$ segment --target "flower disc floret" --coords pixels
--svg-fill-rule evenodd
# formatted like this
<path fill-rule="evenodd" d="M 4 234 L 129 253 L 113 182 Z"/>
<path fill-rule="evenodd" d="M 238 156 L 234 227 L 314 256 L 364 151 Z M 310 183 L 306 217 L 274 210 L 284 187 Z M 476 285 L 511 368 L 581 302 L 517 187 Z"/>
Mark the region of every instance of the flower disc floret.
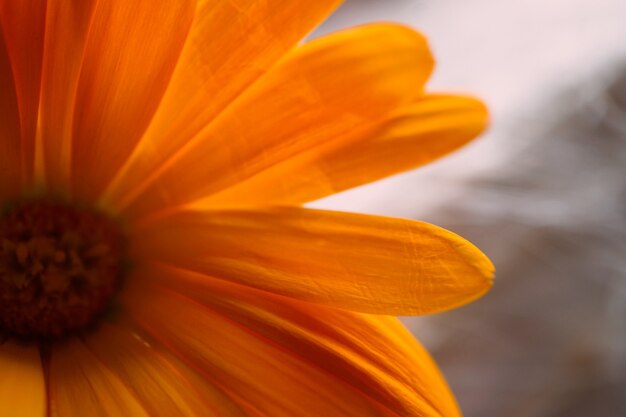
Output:
<path fill-rule="evenodd" d="M 55 337 L 83 329 L 91 324 L 97 316 L 105 310 L 121 283 L 121 263 L 123 250 L 123 238 L 116 224 L 107 217 L 99 213 L 54 202 L 42 201 L 28 201 L 16 205 L 0 216 L 0 332 L 21 337 Z"/>

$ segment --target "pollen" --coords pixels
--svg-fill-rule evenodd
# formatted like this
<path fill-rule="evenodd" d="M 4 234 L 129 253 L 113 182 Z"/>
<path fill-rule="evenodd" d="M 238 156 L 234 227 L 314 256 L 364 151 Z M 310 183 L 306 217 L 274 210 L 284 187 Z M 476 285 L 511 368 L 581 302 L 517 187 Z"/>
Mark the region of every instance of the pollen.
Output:
<path fill-rule="evenodd" d="M 100 213 L 59 203 L 38 200 L 20 203 L 0 215 L 0 334 L 19 337 L 57 337 L 83 330 L 92 325 L 107 308 L 121 284 L 124 239 L 118 225 L 106 216 Z"/>

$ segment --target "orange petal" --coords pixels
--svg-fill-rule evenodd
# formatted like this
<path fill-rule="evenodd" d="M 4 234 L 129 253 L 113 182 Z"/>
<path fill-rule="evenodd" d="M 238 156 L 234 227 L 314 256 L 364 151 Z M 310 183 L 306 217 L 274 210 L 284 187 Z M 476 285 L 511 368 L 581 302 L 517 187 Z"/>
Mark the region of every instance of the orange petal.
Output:
<path fill-rule="evenodd" d="M 11 342 L 0 343 L 0 415 L 5 416 L 34 417 L 44 417 L 46 413 L 46 390 L 40 356 L 38 347 L 30 345 L 26 346 Z"/>
<path fill-rule="evenodd" d="M 279 1 L 238 0 L 234 1 L 204 1 L 199 4 L 193 26 L 166 94 L 146 134 L 123 170 L 118 173 L 117 181 L 110 187 L 123 186 L 123 182 L 143 178 L 158 167 L 177 150 L 191 139 L 245 89 L 269 69 L 281 57 L 337 6 L 339 0 L 320 0 L 304 2 L 295 0 Z"/>
<path fill-rule="evenodd" d="M 354 214 L 296 208 L 269 208 L 271 209 L 182 212 L 153 222 L 133 237 L 139 256 L 202 272 L 219 278 L 303 300 L 361 312 L 396 315 L 426 314 L 454 308 L 477 298 L 490 288 L 493 267 L 489 260 L 475 247 L 455 234 L 429 224 L 415 221 Z"/>
<path fill-rule="evenodd" d="M 85 343 L 107 368 L 116 374 L 135 395 L 151 416 L 195 416 L 200 417 L 211 416 L 246 417 L 245 413 L 225 394 L 189 369 L 152 341 L 143 339 L 131 329 L 124 326 L 104 324 L 99 327 L 98 331 L 86 338 Z"/>
<path fill-rule="evenodd" d="M 424 37 L 409 29 L 392 25 L 370 25 L 341 32 L 311 42 L 295 50 L 222 113 L 217 119 L 162 166 L 145 177 L 138 178 L 132 189 L 114 199 L 114 206 L 125 206 L 132 202 L 137 203 L 129 209 L 136 215 L 172 205 L 182 204 L 224 189 L 306 149 L 345 133 L 410 101 L 418 95 L 432 68 L 432 61 Z"/>
<path fill-rule="evenodd" d="M 72 158 L 72 131 L 79 78 L 85 57 L 85 47 L 98 1 L 94 0 L 71 1 L 63 0 L 47 0 L 48 6 L 46 21 L 45 45 L 42 72 L 42 82 L 40 121 L 44 160 L 44 179 L 48 187 L 56 192 L 69 192 Z"/>
<path fill-rule="evenodd" d="M 334 417 L 357 416 L 361 417 L 398 416 L 381 404 L 331 370 L 323 369 L 324 364 L 318 362 L 317 358 L 307 356 L 305 352 L 294 352 L 265 338 L 251 329 L 175 293 L 161 290 L 148 284 L 137 288 L 126 300 L 130 316 L 153 337 L 176 352 L 181 359 L 208 377 L 217 381 L 255 415 L 266 417 L 304 417 L 315 416 Z M 427 412 L 419 416 L 435 416 L 429 405 L 421 402 L 422 410 Z"/>
<path fill-rule="evenodd" d="M 7 49 L 4 33 L 0 29 L 0 90 L 3 94 L 0 94 L 0 163 L 4 175 L 0 175 L 0 205 L 5 201 L 19 193 L 21 181 L 21 147 L 19 110 L 13 75 L 13 71 Z"/>
<path fill-rule="evenodd" d="M 272 348 L 278 349 L 278 362 L 284 362 L 284 366 L 313 366 L 316 374 L 308 374 L 304 368 L 300 377 L 296 376 L 292 384 L 301 385 L 313 382 L 316 391 L 329 391 L 327 400 L 343 395 L 340 390 L 347 384 L 359 396 L 352 394 L 345 415 L 407 416 L 458 416 L 456 404 L 435 364 L 427 353 L 395 318 L 364 315 L 315 305 L 220 281 L 207 276 L 176 269 L 153 265 L 147 268 L 134 284 L 135 297 L 143 297 L 143 306 L 137 308 L 137 313 L 159 337 L 180 347 L 180 353 L 188 356 L 188 360 L 198 364 L 211 362 L 204 351 L 211 348 L 200 348 L 197 352 L 184 341 L 192 336 L 211 338 L 213 326 L 223 317 L 227 327 L 219 335 L 233 325 L 246 331 L 243 335 L 222 342 L 232 345 L 234 355 L 243 345 L 251 351 L 229 366 L 235 368 L 249 359 L 257 363 L 255 352 L 272 355 Z M 309 415 L 328 415 L 316 408 L 308 408 Z M 369 404 L 371 409 L 365 414 L 357 409 Z M 176 320 L 183 324 L 180 331 L 176 331 Z M 267 379 L 261 378 L 260 383 L 273 386 Z M 259 360 L 272 363 L 276 360 L 270 357 Z M 280 391 L 270 394 L 270 398 L 281 395 Z M 223 338 L 214 336 L 212 345 Z M 179 298 L 174 294 L 181 294 L 190 299 Z M 226 345 L 215 349 L 229 349 Z M 255 373 L 265 371 L 259 368 Z"/>
<path fill-rule="evenodd" d="M 157 8 L 152 0 L 135 0 L 131 1 L 99 1 L 95 7 L 81 58 L 68 63 L 67 69 L 72 74 L 64 74 L 58 78 L 59 83 L 66 77 L 71 77 L 75 70 L 74 65 L 82 63 L 76 87 L 76 98 L 74 102 L 72 156 L 72 174 L 78 197 L 83 199 L 98 196 L 102 189 L 127 158 L 144 132 L 158 105 L 168 84 L 188 33 L 194 15 L 196 0 L 168 0 L 159 2 Z M 53 42 L 66 42 L 65 36 L 73 36 L 73 32 L 59 29 L 55 33 L 61 36 Z M 62 2 L 70 10 L 63 13 L 71 13 L 75 8 Z M 69 44 L 81 43 L 79 39 Z"/>
<path fill-rule="evenodd" d="M 268 204 L 285 204 L 304 203 L 426 164 L 462 146 L 480 133 L 487 125 L 488 115 L 485 106 L 479 101 L 468 97 L 437 95 L 425 95 L 415 102 L 396 111 L 390 116 L 365 126 L 328 143 L 306 150 L 300 154 L 277 164 L 249 179 L 205 200 L 201 204 L 208 207 Z"/>
<path fill-rule="evenodd" d="M 101 363 L 78 338 L 54 345 L 50 362 L 49 388 L 50 396 L 50 417 L 80 416 L 85 417 L 126 417 L 130 416 L 145 417 L 149 415 L 123 381 Z"/>
<path fill-rule="evenodd" d="M 21 168 L 22 184 L 29 184 L 33 180 L 35 163 L 35 149 L 40 87 L 46 7 L 46 2 L 39 0 L 0 0 L 0 23 L 4 38 L 4 42 L 11 66 L 19 114 L 20 132 L 19 131 L 20 147 L 19 163 Z M 3 124 L 13 125 L 13 119 L 14 111 L 11 104 L 9 113 L 1 115 Z M 1 92 L 8 95 L 2 101 L 13 101 L 12 87 Z M 4 79 L 1 87 L 6 87 Z"/>

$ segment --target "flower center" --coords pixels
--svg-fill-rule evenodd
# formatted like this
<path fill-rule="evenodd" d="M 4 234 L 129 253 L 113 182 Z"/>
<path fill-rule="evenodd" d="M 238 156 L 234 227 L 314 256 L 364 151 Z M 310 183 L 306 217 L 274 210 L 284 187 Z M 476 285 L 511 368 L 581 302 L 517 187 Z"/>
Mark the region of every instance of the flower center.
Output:
<path fill-rule="evenodd" d="M 44 200 L 36 200 L 22 203 L 0 215 L 0 333 L 22 337 L 56 337 L 83 329 L 93 323 L 94 319 L 107 308 L 109 302 L 121 284 L 121 267 L 123 239 L 118 226 L 102 214 Z"/>

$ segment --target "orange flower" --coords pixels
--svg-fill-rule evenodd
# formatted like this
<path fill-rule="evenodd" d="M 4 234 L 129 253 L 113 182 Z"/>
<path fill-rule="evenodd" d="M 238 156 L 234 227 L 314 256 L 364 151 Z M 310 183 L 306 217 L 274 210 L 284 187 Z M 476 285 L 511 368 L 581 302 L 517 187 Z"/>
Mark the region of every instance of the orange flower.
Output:
<path fill-rule="evenodd" d="M 410 29 L 390 24 L 369 25 L 340 32 L 301 45 L 297 43 L 338 4 L 337 0 L 296 1 L 258 0 L 130 0 L 0 0 L 0 208 L 0 414 L 4 416 L 270 416 L 456 416 L 457 407 L 433 361 L 392 315 L 426 314 L 453 308 L 479 297 L 491 286 L 492 264 L 478 249 L 452 233 L 421 222 L 301 208 L 303 203 L 424 164 L 466 143 L 484 128 L 487 113 L 481 103 L 471 98 L 425 93 L 422 88 L 433 67 L 424 37 Z"/>

